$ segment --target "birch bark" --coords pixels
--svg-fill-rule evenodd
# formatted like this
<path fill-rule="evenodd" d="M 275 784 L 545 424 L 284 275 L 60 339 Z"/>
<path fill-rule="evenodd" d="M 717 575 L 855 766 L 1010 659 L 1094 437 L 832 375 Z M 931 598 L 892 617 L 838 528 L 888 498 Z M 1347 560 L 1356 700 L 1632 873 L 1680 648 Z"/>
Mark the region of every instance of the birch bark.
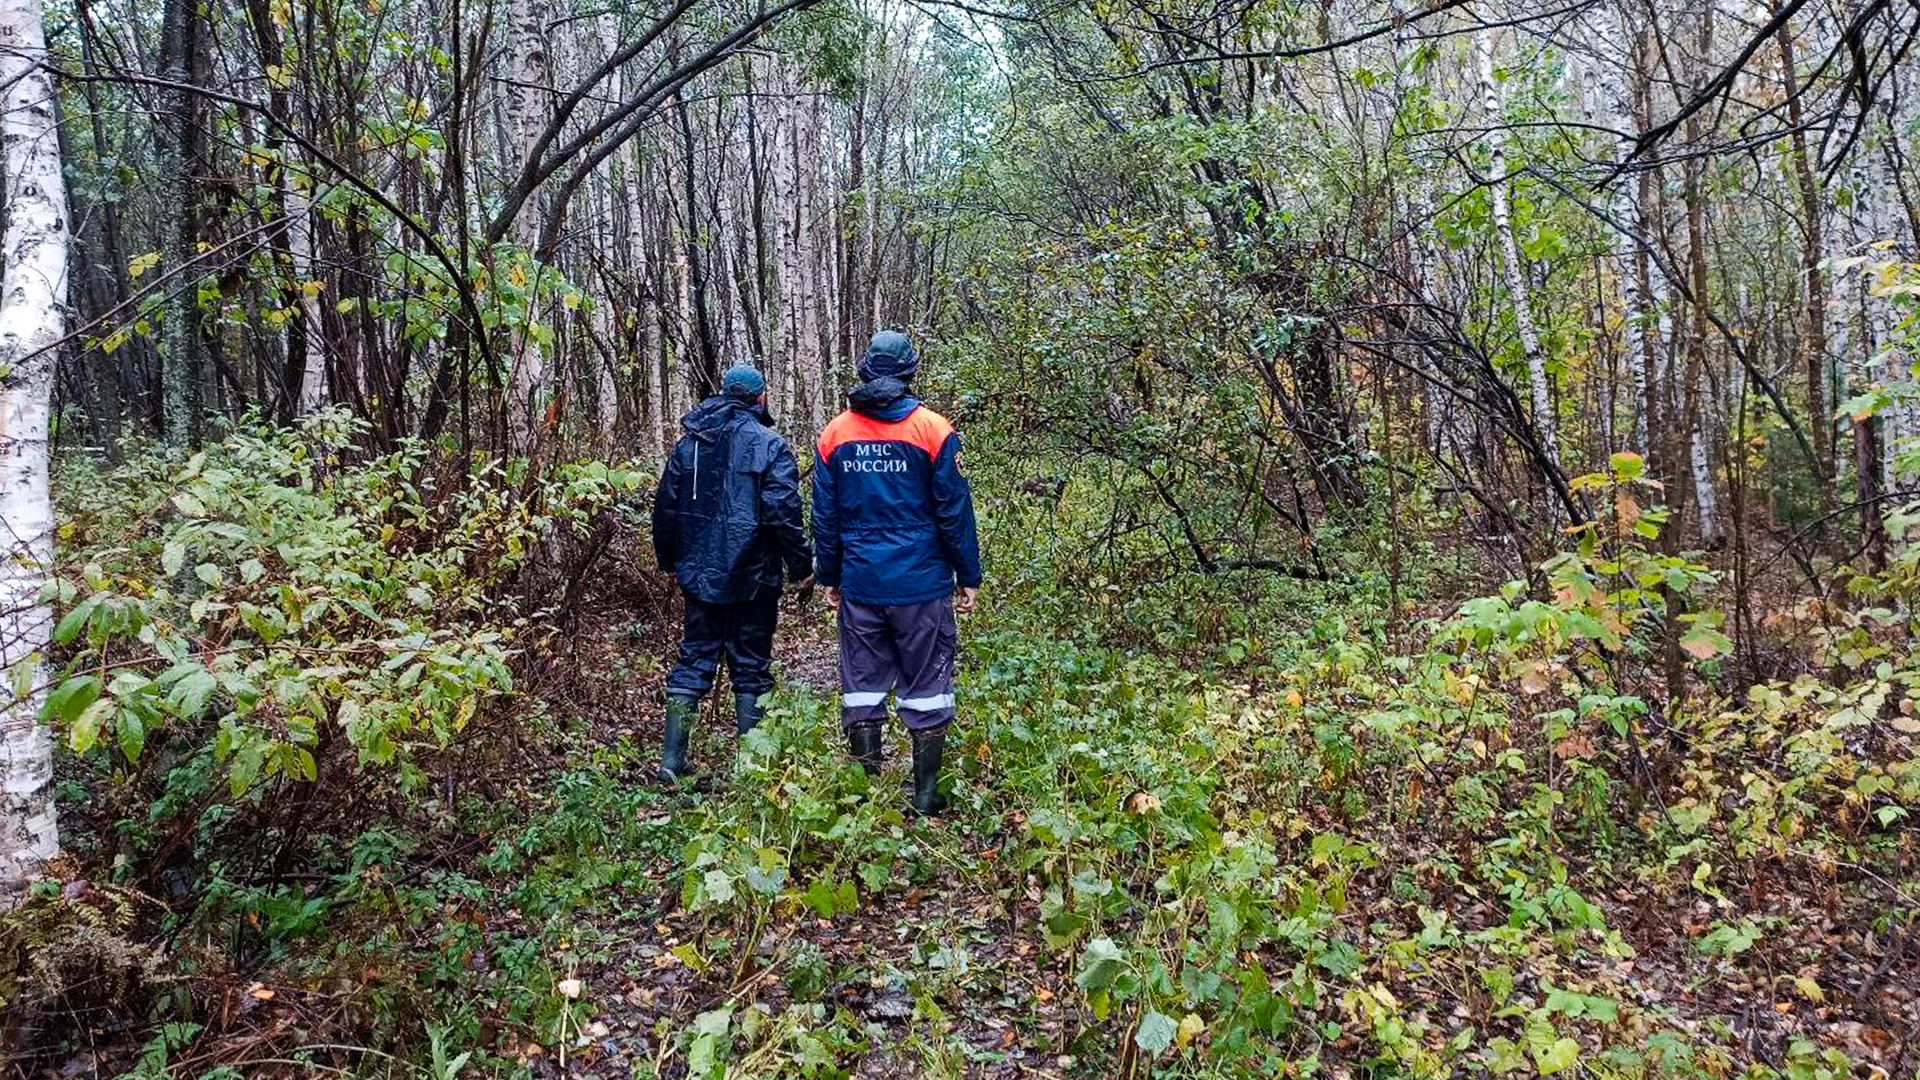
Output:
<path fill-rule="evenodd" d="M 1617 178 L 1610 198 L 1612 214 L 1619 226 L 1615 234 L 1615 274 L 1621 296 L 1624 352 L 1632 394 L 1631 449 L 1645 458 L 1649 449 L 1647 378 L 1644 335 L 1646 300 L 1641 284 L 1639 237 L 1641 227 L 1637 177 L 1624 175 Z M 1639 127 L 1630 86 L 1637 50 L 1624 3 L 1610 9 L 1614 40 L 1627 51 L 1619 65 L 1601 61 L 1602 98 L 1608 126 L 1619 134 L 1614 149 L 1616 163 L 1626 161 L 1632 152 L 1633 136 Z"/>
<path fill-rule="evenodd" d="M 1512 224 L 1507 177 L 1506 137 L 1500 88 L 1495 76 L 1487 34 L 1476 35 L 1475 43 L 1484 109 L 1489 127 L 1492 214 L 1494 228 L 1504 257 L 1505 281 L 1514 306 L 1515 321 L 1527 367 L 1534 422 L 1547 460 L 1558 466 L 1557 433 L 1543 348 L 1531 312 L 1527 271 L 1519 251 Z"/>
<path fill-rule="evenodd" d="M 508 118 L 517 159 L 523 161 L 532 151 L 547 120 L 552 84 L 552 67 L 547 38 L 545 5 L 539 0 L 512 0 L 508 10 L 509 58 L 507 102 L 512 115 Z M 543 350 L 530 333 L 523 331 L 513 334 L 510 411 L 516 442 L 528 449 L 536 435 L 538 402 L 550 382 Z M 537 198 L 527 198 L 519 208 L 513 227 L 514 242 L 532 258 L 539 241 L 542 208 Z M 525 313 L 529 325 L 542 314 L 537 305 L 541 269 L 536 263 L 531 270 L 534 278 L 526 283 L 530 298 Z"/>
<path fill-rule="evenodd" d="M 43 695 L 36 690 L 15 698 L 12 676 L 25 669 L 33 686 L 41 682 L 35 672 L 50 637 L 53 612 L 38 598 L 51 573 L 55 525 L 49 485 L 49 425 L 56 343 L 63 333 L 69 238 L 64 180 L 56 135 L 52 79 L 41 65 L 46 55 L 41 0 L 0 0 L 0 96 L 6 218 L 0 245 L 5 261 L 0 276 L 0 523 L 0 540 L 7 548 L 0 562 L 0 676 L 0 769 L 0 908 L 12 907 L 58 849 L 49 731 L 39 720 Z"/>
<path fill-rule="evenodd" d="M 311 202 L 297 181 L 287 191 L 285 201 L 289 217 L 288 246 L 296 287 L 300 289 L 299 305 L 301 316 L 297 330 L 302 336 L 305 358 L 296 409 L 297 415 L 305 416 L 324 408 L 328 401 L 328 367 L 319 296 L 318 292 L 305 286 L 318 278 L 314 261 Z"/>

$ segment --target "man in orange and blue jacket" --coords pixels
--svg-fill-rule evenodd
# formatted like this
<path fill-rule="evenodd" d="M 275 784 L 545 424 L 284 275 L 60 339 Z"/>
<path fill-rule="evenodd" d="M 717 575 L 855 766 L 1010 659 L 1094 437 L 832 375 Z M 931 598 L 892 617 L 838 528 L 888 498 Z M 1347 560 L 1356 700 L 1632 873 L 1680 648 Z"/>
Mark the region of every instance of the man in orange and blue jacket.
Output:
<path fill-rule="evenodd" d="M 924 816 L 939 813 L 947 805 L 937 786 L 947 730 L 955 715 L 953 677 L 957 638 L 955 612 L 972 610 L 983 577 L 970 486 L 960 470 L 960 438 L 947 418 L 920 404 L 910 390 L 920 359 L 905 334 L 880 331 L 857 366 L 863 383 L 848 394 L 849 406 L 820 435 L 814 472 L 812 519 L 817 578 L 838 612 L 843 724 L 852 754 L 873 774 L 879 770 L 890 693 L 913 742 L 913 807 Z"/>

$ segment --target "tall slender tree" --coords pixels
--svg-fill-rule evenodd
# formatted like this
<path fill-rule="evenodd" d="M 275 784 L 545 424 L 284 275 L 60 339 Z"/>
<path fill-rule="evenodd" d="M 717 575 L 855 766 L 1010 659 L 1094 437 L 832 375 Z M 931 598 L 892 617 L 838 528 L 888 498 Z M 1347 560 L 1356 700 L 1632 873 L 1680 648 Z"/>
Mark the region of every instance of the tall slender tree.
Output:
<path fill-rule="evenodd" d="M 15 686 L 38 686 L 37 666 L 50 638 L 53 616 L 40 597 L 51 573 L 55 529 L 49 483 L 49 429 L 56 347 L 63 334 L 68 268 L 69 230 L 52 79 L 46 67 L 42 0 L 0 0 L 0 149 L 4 155 L 4 229 L 0 239 L 0 447 L 0 655 L 0 703 L 0 898 L 0 906 L 11 906 L 58 849 L 49 734 L 40 720 L 41 693 L 15 693 Z"/>

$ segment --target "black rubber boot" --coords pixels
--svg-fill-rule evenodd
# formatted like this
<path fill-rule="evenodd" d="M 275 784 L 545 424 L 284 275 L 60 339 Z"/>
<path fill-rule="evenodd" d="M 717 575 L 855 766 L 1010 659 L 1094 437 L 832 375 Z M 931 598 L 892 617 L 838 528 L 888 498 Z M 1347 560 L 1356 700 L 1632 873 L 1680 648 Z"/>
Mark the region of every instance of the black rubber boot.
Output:
<path fill-rule="evenodd" d="M 666 708 L 663 755 L 659 772 L 662 779 L 670 784 L 692 777 L 688 761 L 688 750 L 691 724 L 699 705 L 699 698 L 670 693 L 666 699 Z"/>
<path fill-rule="evenodd" d="M 937 791 L 947 729 L 944 724 L 938 729 L 912 732 L 913 782 L 912 805 L 915 811 L 924 816 L 940 815 L 947 807 L 947 800 Z"/>
<path fill-rule="evenodd" d="M 851 756 L 860 762 L 868 776 L 877 776 L 881 770 L 883 758 L 883 729 L 881 724 L 876 722 L 862 722 L 846 726 Z"/>
<path fill-rule="evenodd" d="M 765 716 L 765 709 L 759 703 L 761 695 L 749 693 L 735 693 L 736 728 L 738 734 L 743 736 L 755 728 Z"/>

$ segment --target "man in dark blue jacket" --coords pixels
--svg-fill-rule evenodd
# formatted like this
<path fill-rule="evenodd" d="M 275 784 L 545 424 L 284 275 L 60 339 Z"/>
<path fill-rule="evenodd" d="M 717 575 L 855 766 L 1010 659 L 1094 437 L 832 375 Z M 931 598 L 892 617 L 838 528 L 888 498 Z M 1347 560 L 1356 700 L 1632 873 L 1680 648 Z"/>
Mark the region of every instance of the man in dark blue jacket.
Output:
<path fill-rule="evenodd" d="M 783 578 L 798 583 L 803 595 L 812 587 L 812 553 L 804 533 L 796 458 L 784 439 L 771 429 L 763 375 L 753 367 L 735 366 L 723 375 L 722 393 L 700 403 L 681 420 L 685 432 L 669 458 L 657 492 L 652 515 L 653 544 L 661 569 L 674 571 L 685 598 L 684 630 L 677 660 L 667 679 L 665 742 L 661 772 L 671 782 L 688 773 L 689 724 L 702 697 L 712 688 L 721 660 L 725 658 L 734 692 L 737 731 L 745 735 L 764 714 L 759 698 L 772 689 L 772 645 Z"/>
<path fill-rule="evenodd" d="M 908 338 L 894 330 L 877 333 L 857 369 L 864 383 L 848 394 L 849 406 L 820 435 L 813 481 L 813 524 L 818 578 L 838 612 L 844 726 L 852 753 L 873 774 L 879 770 L 889 693 L 913 739 L 913 807 L 922 814 L 936 814 L 946 806 L 937 786 L 947 729 L 955 714 L 953 672 L 957 639 L 955 612 L 973 608 L 982 576 L 971 489 L 960 470 L 960 440 L 948 419 L 920 404 L 909 388 L 920 361 Z"/>

